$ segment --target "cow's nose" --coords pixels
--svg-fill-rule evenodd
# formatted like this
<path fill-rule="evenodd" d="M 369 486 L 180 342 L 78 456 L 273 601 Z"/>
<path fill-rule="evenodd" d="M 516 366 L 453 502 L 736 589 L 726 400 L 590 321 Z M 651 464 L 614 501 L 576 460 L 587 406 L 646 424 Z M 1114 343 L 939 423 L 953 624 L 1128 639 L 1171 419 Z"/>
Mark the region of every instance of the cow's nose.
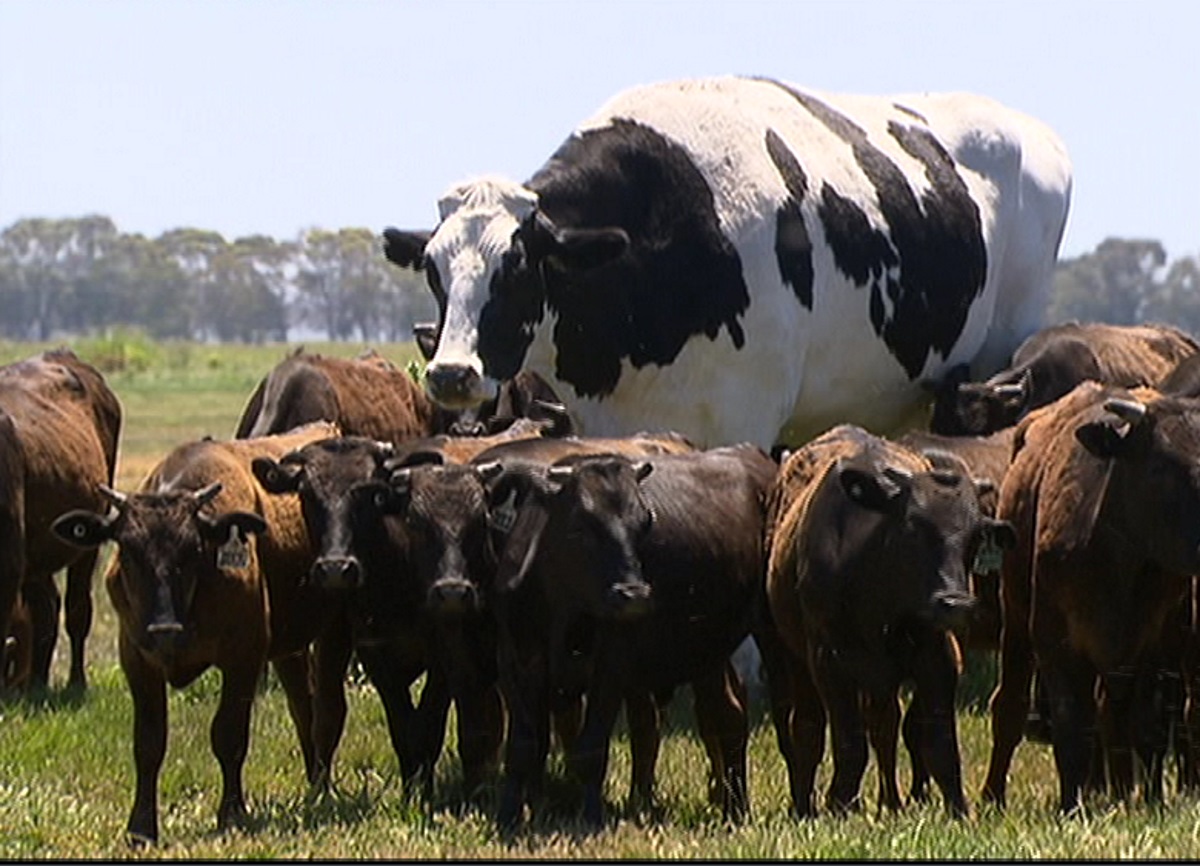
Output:
<path fill-rule="evenodd" d="M 470 582 L 460 579 L 448 579 L 436 581 L 430 588 L 429 599 L 431 608 L 440 615 L 460 615 L 474 608 L 476 601 L 476 593 L 475 588 Z"/>
<path fill-rule="evenodd" d="M 355 557 L 321 557 L 315 561 L 312 568 L 313 582 L 319 587 L 325 589 L 355 589 L 361 584 L 361 565 Z"/>
<path fill-rule="evenodd" d="M 932 601 L 931 617 L 935 626 L 948 629 L 959 629 L 968 626 L 976 604 L 975 598 L 970 594 L 955 590 L 944 590 L 934 594 Z"/>
<path fill-rule="evenodd" d="M 642 581 L 629 581 L 613 584 L 608 590 L 608 599 L 610 610 L 617 619 L 624 620 L 633 619 L 648 614 L 652 608 L 652 593 L 650 585 Z"/>
<path fill-rule="evenodd" d="M 183 631 L 183 625 L 176 621 L 159 621 L 150 624 L 147 628 L 147 632 L 152 635 L 171 634 L 176 634 Z"/>
<path fill-rule="evenodd" d="M 426 388 L 433 401 L 449 408 L 467 408 L 473 406 L 481 401 L 481 376 L 471 365 L 452 363 L 439 363 L 428 367 L 425 376 Z"/>

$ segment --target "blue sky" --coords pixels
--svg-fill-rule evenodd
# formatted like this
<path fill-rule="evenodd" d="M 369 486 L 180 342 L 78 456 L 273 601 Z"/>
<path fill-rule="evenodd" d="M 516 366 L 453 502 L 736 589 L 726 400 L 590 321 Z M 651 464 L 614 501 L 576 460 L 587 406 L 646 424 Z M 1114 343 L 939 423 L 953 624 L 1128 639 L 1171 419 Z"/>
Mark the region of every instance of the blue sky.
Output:
<path fill-rule="evenodd" d="M 604 0 L 441 0 L 304 2 L 290 0 L 0 0 L 0 229 L 23 217 L 107 214 L 125 231 L 155 235 L 180 225 L 214 229 L 231 238 L 256 232 L 289 239 L 308 227 L 432 227 L 438 194 L 456 180 L 486 172 L 526 179 L 579 122 L 617 90 L 647 81 L 726 73 L 768 75 L 815 88 L 868 93 L 966 89 L 989 95 L 1049 122 L 1067 142 L 1075 167 L 1075 194 L 1063 254 L 1087 253 L 1107 236 L 1156 238 L 1172 258 L 1200 254 L 1200 73 L 1196 64 L 1200 4 L 1178 0 L 1013 0 L 978 2 L 939 0 Z"/>

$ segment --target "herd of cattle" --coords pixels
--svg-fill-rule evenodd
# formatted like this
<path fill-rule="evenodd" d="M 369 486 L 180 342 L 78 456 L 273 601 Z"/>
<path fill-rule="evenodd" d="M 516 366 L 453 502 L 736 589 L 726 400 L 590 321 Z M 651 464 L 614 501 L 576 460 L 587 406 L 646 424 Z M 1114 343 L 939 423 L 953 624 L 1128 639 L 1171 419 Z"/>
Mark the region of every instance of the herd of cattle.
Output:
<path fill-rule="evenodd" d="M 223 775 L 218 825 L 241 822 L 251 706 L 268 661 L 285 691 L 311 786 L 328 786 L 346 717 L 345 676 L 355 655 L 380 696 L 405 788 L 428 801 L 452 703 L 466 797 L 500 771 L 497 824 L 512 830 L 543 800 L 546 759 L 555 741 L 581 784 L 584 820 L 600 824 L 611 734 L 622 707 L 630 729 L 632 805 L 652 802 L 661 709 L 677 688 L 689 684 L 709 765 L 708 798 L 732 822 L 747 816 L 747 688 L 731 657 L 747 637 L 757 646 L 795 813 L 816 813 L 815 775 L 830 735 L 834 767 L 824 806 L 835 813 L 857 804 L 870 744 L 880 770 L 880 805 L 901 806 L 895 763 L 901 735 L 913 765 L 912 798 L 936 784 L 952 814 L 967 814 L 954 715 L 962 648 L 1000 654 L 1000 678 L 992 703 L 993 748 L 983 798 L 1004 805 L 1011 754 L 1035 717 L 1050 729 L 1066 812 L 1091 788 L 1160 799 L 1165 760 L 1179 754 L 1181 783 L 1200 787 L 1200 688 L 1193 576 L 1200 573 L 1200 344 L 1172 326 L 1040 325 L 1072 185 L 1065 147 L 1045 125 L 986 99 L 960 94 L 870 98 L 818 93 L 764 78 L 728 78 L 655 84 L 621 93 L 583 124 L 526 184 L 491 178 L 462 183 L 442 198 L 434 231 L 384 231 L 384 255 L 397 266 L 423 271 L 439 305 L 439 321 L 416 333 L 426 358 L 425 389 L 377 354 L 349 361 L 296 353 L 274 368 L 250 397 L 233 439 L 189 441 L 170 452 L 134 492 L 113 490 L 121 407 L 99 373 L 65 349 L 0 368 L 0 660 L 8 688 L 46 686 L 61 605 L 53 574 L 64 567 L 72 685 L 84 686 L 91 574 L 100 544 L 117 545 L 105 582 L 119 619 L 119 657 L 133 700 L 136 795 L 126 831 L 135 842 L 158 838 L 157 781 L 167 742 L 166 686 L 184 687 L 211 666 L 223 674 L 211 741 Z"/>
<path fill-rule="evenodd" d="M 537 377 L 522 373 L 494 403 L 466 419 L 437 409 L 408 374 L 373 353 L 350 361 L 297 352 L 276 366 L 250 398 L 235 439 L 189 441 L 170 452 L 133 493 L 111 488 L 121 411 L 100 373 L 64 349 L 0 368 L 3 462 L 5 667 L 9 688 L 46 683 L 59 612 L 53 572 L 66 566 L 72 684 L 84 684 L 83 645 L 90 621 L 89 572 L 102 542 L 118 545 L 106 584 L 119 620 L 119 656 L 133 700 L 136 797 L 127 828 L 131 839 L 157 839 L 157 779 L 167 743 L 166 686 L 184 687 L 211 666 L 223 673 L 211 742 L 223 774 L 218 825 L 240 821 L 251 706 L 267 661 L 284 687 L 311 785 L 328 785 L 346 714 L 344 683 L 353 654 L 379 692 L 406 788 L 428 799 L 452 701 L 456 708 L 464 790 L 470 796 L 503 763 L 497 822 L 513 828 L 539 799 L 553 729 L 583 790 L 583 818 L 600 823 L 611 730 L 624 705 L 632 754 L 631 803 L 652 801 L 661 707 L 679 685 L 691 685 L 698 729 L 710 760 L 709 797 L 731 821 L 747 815 L 747 694 L 730 655 L 749 634 L 759 647 L 795 813 L 815 814 L 814 779 L 829 728 L 834 761 L 826 807 L 840 811 L 856 804 L 871 742 L 880 772 L 881 806 L 900 807 L 895 751 L 900 730 L 913 762 L 913 797 L 934 781 L 954 814 L 966 814 L 954 715 L 961 646 L 1001 652 L 1000 682 L 993 701 L 993 751 L 983 797 L 1003 804 L 1008 767 L 1035 694 L 1045 694 L 1065 811 L 1075 808 L 1088 785 L 1160 798 L 1169 724 L 1195 784 L 1193 573 L 1200 573 L 1200 407 L 1195 381 L 1200 344 L 1171 327 L 1063 324 L 1026 340 L 1009 368 L 985 383 L 951 379 L 934 401 L 933 425 L 890 440 L 845 423 L 774 459 L 755 445 L 699 449 L 679 434 L 579 437 Z M 1163 674 L 1184 684 L 1188 713 L 1164 719 Z M 913 696 L 901 722 L 899 687 L 910 682 Z M 426 676 L 415 707 L 409 687 Z"/>

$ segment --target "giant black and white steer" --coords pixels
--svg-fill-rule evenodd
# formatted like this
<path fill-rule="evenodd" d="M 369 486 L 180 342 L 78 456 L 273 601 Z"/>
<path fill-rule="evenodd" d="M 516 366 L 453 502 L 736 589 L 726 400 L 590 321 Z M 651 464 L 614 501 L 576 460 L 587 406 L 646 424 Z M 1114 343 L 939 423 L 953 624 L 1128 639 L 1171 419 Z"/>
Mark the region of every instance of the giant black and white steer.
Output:
<path fill-rule="evenodd" d="M 522 367 L 534 370 L 562 397 L 580 430 L 591 436 L 621 435 L 644 429 L 672 429 L 705 446 L 735 442 L 798 442 L 842 420 L 885 431 L 909 420 L 922 399 L 920 384 L 965 361 L 977 370 L 996 370 L 1041 321 L 1070 195 L 1071 168 L 1062 142 L 1042 123 L 982 97 L 960 94 L 871 97 L 818 93 L 769 79 L 725 77 L 654 84 L 621 92 L 578 128 L 526 184 L 485 177 L 456 185 L 439 201 L 440 223 L 433 232 L 384 231 L 386 256 L 399 266 L 422 269 L 442 308 L 436 352 L 427 369 L 426 387 L 436 402 L 455 408 L 479 404 Z"/>

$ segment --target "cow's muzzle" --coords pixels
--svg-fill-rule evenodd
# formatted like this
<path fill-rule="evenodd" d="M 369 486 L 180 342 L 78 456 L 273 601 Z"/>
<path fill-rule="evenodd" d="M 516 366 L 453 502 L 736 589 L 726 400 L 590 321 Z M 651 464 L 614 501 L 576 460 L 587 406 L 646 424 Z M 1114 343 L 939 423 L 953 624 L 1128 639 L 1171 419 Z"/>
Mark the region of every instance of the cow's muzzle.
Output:
<path fill-rule="evenodd" d="M 963 629 L 969 627 L 976 604 L 976 599 L 971 594 L 956 590 L 945 590 L 935 593 L 932 598 L 929 611 L 932 622 L 936 627 L 951 630 Z"/>
<path fill-rule="evenodd" d="M 458 363 L 439 363 L 428 366 L 425 375 L 426 389 L 430 397 L 441 406 L 452 409 L 464 409 L 473 407 L 482 402 L 485 397 L 481 375 L 472 366 Z"/>
<path fill-rule="evenodd" d="M 311 573 L 313 582 L 318 588 L 336 590 L 358 589 L 362 582 L 362 570 L 360 562 L 354 557 L 331 556 L 317 558 L 312 565 Z"/>
<path fill-rule="evenodd" d="M 607 594 L 607 600 L 610 613 L 618 620 L 631 620 L 647 615 L 653 608 L 652 586 L 642 581 L 627 581 L 613 584 L 609 588 Z"/>
<path fill-rule="evenodd" d="M 429 589 L 427 598 L 430 609 L 439 616 L 460 616 L 478 610 L 479 597 L 475 586 L 467 580 L 456 578 L 447 578 L 435 582 Z"/>

